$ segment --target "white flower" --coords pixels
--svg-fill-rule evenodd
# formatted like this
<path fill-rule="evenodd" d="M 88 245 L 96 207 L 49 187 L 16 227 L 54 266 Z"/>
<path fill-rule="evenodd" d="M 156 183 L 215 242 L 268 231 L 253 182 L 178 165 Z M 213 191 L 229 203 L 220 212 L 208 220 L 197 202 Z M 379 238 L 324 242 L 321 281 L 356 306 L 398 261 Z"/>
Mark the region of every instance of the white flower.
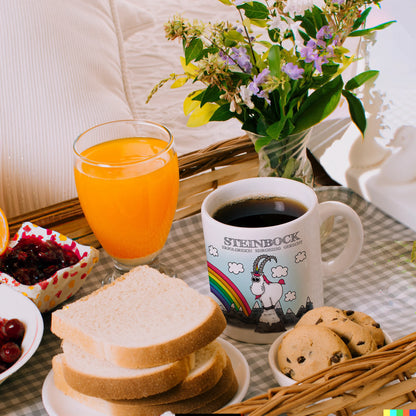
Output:
<path fill-rule="evenodd" d="M 297 47 L 300 47 L 304 45 L 304 41 L 300 33 L 299 34 L 299 29 L 302 22 L 300 21 L 295 21 L 289 18 L 286 18 L 287 22 L 289 26 L 289 30 L 292 31 L 294 38 L 295 43 Z"/>
<path fill-rule="evenodd" d="M 248 108 L 252 109 L 255 107 L 253 102 L 251 100 L 251 96 L 253 95 L 253 91 L 251 91 L 248 87 L 243 85 L 239 89 L 240 96 L 244 104 L 247 105 Z"/>
<path fill-rule="evenodd" d="M 314 0 L 287 0 L 286 5 L 283 10 L 284 12 L 289 14 L 291 16 L 299 15 L 303 15 L 306 10 L 311 10 L 314 4 Z"/>
<path fill-rule="evenodd" d="M 269 26 L 270 29 L 278 29 L 283 35 L 287 31 L 292 31 L 293 35 L 295 39 L 295 43 L 297 47 L 303 46 L 303 39 L 299 32 L 299 28 L 302 22 L 300 21 L 295 21 L 288 17 L 283 18 L 280 16 L 276 16 L 270 21 Z M 286 39 L 282 41 L 282 46 L 287 50 L 291 50 L 294 46 L 292 40 Z"/>
<path fill-rule="evenodd" d="M 288 31 L 289 27 L 288 23 L 284 20 L 282 19 L 280 15 L 273 17 L 269 24 L 269 28 L 272 29 L 276 29 L 280 30 L 283 34 L 287 29 Z"/>
<path fill-rule="evenodd" d="M 282 40 L 282 46 L 285 50 L 290 51 L 293 49 L 294 45 L 293 40 L 289 38 Z"/>

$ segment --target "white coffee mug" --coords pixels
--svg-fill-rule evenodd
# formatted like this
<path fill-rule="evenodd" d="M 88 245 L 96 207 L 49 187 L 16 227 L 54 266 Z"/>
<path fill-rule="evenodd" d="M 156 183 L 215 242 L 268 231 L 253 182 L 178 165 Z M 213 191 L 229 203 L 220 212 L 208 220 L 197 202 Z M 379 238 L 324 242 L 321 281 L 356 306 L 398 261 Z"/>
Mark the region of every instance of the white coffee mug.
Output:
<path fill-rule="evenodd" d="M 307 310 L 324 305 L 323 287 L 323 276 L 343 272 L 355 262 L 361 251 L 363 240 L 363 228 L 359 217 L 353 209 L 343 203 L 332 201 L 319 203 L 316 195 L 313 189 L 304 184 L 290 179 L 267 177 L 258 177 L 232 182 L 217 189 L 207 196 L 202 205 L 201 210 L 211 294 L 221 307 L 227 320 L 226 335 L 241 341 L 255 343 L 272 343 L 280 333 L 292 327 Z M 277 225 L 253 226 L 229 225 L 214 218 L 224 206 L 250 199 L 276 198 L 295 201 L 304 208 L 297 218 Z M 342 216 L 347 222 L 349 235 L 342 252 L 335 258 L 329 261 L 322 261 L 320 229 L 321 224 L 331 216 Z"/>

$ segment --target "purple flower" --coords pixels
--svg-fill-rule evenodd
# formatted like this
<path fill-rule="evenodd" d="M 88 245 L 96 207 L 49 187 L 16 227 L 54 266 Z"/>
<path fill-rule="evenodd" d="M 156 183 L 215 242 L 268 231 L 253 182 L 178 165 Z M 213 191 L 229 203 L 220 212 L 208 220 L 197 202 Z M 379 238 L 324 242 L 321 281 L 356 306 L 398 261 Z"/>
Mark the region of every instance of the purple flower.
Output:
<path fill-rule="evenodd" d="M 296 65 L 290 62 L 282 66 L 282 69 L 291 79 L 296 80 L 302 78 L 302 73 L 303 75 L 304 69 L 302 68 L 300 68 Z"/>
<path fill-rule="evenodd" d="M 314 61 L 314 65 L 317 71 L 322 73 L 322 64 L 328 63 L 328 60 L 326 56 L 318 56 L 316 60 Z"/>
<path fill-rule="evenodd" d="M 252 64 L 251 64 L 249 55 L 247 53 L 246 49 L 242 47 L 238 48 L 232 48 L 232 53 L 230 56 L 231 60 L 241 68 L 244 72 L 249 73 L 251 72 L 252 68 Z"/>
<path fill-rule="evenodd" d="M 333 35 L 332 29 L 327 25 L 324 25 L 326 26 L 321 27 L 317 33 L 316 37 L 320 40 L 325 39 L 331 39 Z"/>
<path fill-rule="evenodd" d="M 270 74 L 270 70 L 268 68 L 264 68 L 259 74 L 254 76 L 253 81 L 255 84 L 259 85 L 265 83 L 267 78 Z"/>
<path fill-rule="evenodd" d="M 253 81 L 248 85 L 247 89 L 254 95 L 260 98 L 264 98 L 267 102 L 269 102 L 267 93 L 263 90 L 260 90 L 260 85 L 266 82 L 267 78 L 270 73 L 270 69 L 266 68 L 258 74 L 253 77 Z"/>
<path fill-rule="evenodd" d="M 341 5 L 345 3 L 345 0 L 333 0 L 332 3 L 335 4 Z"/>
<path fill-rule="evenodd" d="M 316 49 L 316 44 L 312 39 L 307 42 L 307 44 L 300 52 L 301 57 L 305 59 L 305 62 L 308 63 L 312 62 L 318 57 L 318 53 Z"/>

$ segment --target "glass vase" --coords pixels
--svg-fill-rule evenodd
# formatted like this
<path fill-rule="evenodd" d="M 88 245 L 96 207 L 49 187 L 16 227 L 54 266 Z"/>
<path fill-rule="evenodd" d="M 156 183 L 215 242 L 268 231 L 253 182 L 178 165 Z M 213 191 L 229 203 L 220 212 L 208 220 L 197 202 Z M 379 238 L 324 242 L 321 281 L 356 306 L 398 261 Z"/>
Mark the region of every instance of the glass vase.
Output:
<path fill-rule="evenodd" d="M 311 132 L 311 128 L 298 133 L 279 138 L 278 140 L 273 140 L 267 145 L 258 150 L 259 164 L 259 176 L 273 176 L 287 178 L 299 181 L 313 187 L 314 181 L 312 166 L 307 156 L 306 149 Z M 254 144 L 263 137 L 251 132 L 246 132 Z"/>
<path fill-rule="evenodd" d="M 258 150 L 259 164 L 259 169 L 258 176 L 276 176 L 300 181 L 313 188 L 314 184 L 314 178 L 312 166 L 307 156 L 306 148 L 312 131 L 312 129 L 308 129 L 298 133 L 279 138 Z M 329 217 L 321 226 L 321 241 L 325 241 L 332 231 L 334 223 L 334 217 Z M 251 132 L 247 132 L 248 136 L 254 144 L 262 137 Z"/>

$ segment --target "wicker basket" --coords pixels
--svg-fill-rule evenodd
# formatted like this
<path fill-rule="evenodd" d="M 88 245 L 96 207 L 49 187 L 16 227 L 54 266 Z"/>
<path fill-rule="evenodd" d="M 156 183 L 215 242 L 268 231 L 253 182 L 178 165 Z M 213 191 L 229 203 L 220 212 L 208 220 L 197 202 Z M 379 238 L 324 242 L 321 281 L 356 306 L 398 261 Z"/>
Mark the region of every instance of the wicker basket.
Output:
<path fill-rule="evenodd" d="M 176 220 L 199 212 L 204 198 L 213 190 L 219 186 L 240 179 L 257 176 L 258 170 L 258 157 L 253 145 L 246 135 L 240 137 L 224 141 L 213 145 L 204 149 L 189 153 L 179 158 L 180 179 L 180 186 L 177 210 L 175 218 Z"/>
<path fill-rule="evenodd" d="M 416 409 L 416 377 L 411 376 L 416 372 L 416 333 L 412 333 L 389 344 L 370 354 L 352 359 L 333 366 L 295 384 L 291 386 L 273 388 L 264 394 L 253 397 L 243 402 L 232 405 L 215 413 L 235 414 L 255 416 L 323 416 L 336 414 L 338 416 L 383 416 L 383 409 Z"/>

